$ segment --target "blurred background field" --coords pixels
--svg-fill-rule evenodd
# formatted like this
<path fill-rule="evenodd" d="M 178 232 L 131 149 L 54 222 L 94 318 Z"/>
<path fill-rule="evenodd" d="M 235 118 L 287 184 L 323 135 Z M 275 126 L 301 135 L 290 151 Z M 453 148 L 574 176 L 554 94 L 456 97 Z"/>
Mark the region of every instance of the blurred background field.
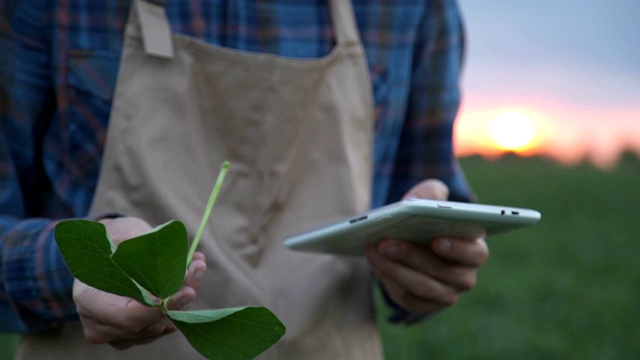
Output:
<path fill-rule="evenodd" d="M 409 327 L 383 325 L 386 359 L 627 359 L 640 357 L 639 327 L 640 311 L 640 272 L 637 267 L 640 251 L 640 160 L 633 155 L 624 156 L 613 170 L 603 171 L 586 164 L 566 167 L 542 158 L 522 158 L 507 155 L 497 160 L 485 160 L 479 157 L 462 158 L 461 162 L 481 202 L 534 208 L 542 212 L 543 220 L 534 227 L 488 239 L 491 251 L 490 259 L 480 272 L 478 288 L 463 296 L 456 306 L 423 323 Z M 5 335 L 0 337 L 0 359 L 10 359 L 16 339 Z"/>
<path fill-rule="evenodd" d="M 0 334 L 0 359 L 4 360 L 8 360 L 12 359 L 16 343 L 16 339 L 15 336 L 4 334 Z"/>
<path fill-rule="evenodd" d="M 612 171 L 597 170 L 590 165 L 564 167 L 545 159 L 507 156 L 493 162 L 477 157 L 463 158 L 462 165 L 481 202 L 534 208 L 542 212 L 543 218 L 537 226 L 488 239 L 491 255 L 487 264 L 480 270 L 478 288 L 463 296 L 456 306 L 419 325 L 410 327 L 384 326 L 386 359 L 627 359 L 640 357 L 639 326 L 640 312 L 640 272 L 638 268 L 640 249 L 640 162 L 635 155 L 626 154 Z"/>

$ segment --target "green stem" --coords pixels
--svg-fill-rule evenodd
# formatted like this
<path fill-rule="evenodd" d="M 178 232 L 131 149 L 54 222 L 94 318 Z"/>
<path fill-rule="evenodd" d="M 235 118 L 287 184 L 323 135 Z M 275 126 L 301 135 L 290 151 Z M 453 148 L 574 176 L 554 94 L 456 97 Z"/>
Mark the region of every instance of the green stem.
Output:
<path fill-rule="evenodd" d="M 224 161 L 222 165 L 216 182 L 212 190 L 199 227 L 196 234 L 193 242 L 190 248 L 187 260 L 188 265 L 191 261 L 198 245 L 200 241 L 207 222 L 209 218 L 214 204 L 227 172 L 231 164 L 227 161 Z"/>
<path fill-rule="evenodd" d="M 160 306 L 162 310 L 162 312 L 166 315 L 168 312 L 169 311 L 168 306 L 168 302 L 171 297 L 167 297 L 169 298 L 162 299 Z"/>

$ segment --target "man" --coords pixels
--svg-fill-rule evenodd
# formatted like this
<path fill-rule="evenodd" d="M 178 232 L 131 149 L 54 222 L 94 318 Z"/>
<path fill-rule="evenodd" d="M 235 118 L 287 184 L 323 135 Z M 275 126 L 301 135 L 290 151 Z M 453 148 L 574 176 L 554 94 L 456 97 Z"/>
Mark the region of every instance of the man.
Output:
<path fill-rule="evenodd" d="M 426 247 L 388 239 L 366 251 L 367 266 L 361 259 L 293 253 L 282 248 L 278 241 L 296 230 L 408 197 L 470 200 L 471 194 L 453 156 L 451 140 L 453 123 L 459 102 L 458 80 L 462 57 L 462 26 L 455 1 L 353 1 L 353 9 L 348 1 L 192 2 L 116 2 L 20 0 L 3 4 L 15 40 L 8 109 L 4 110 L 0 219 L 2 250 L 1 307 L 4 331 L 24 332 L 19 358 L 54 358 L 68 351 L 89 358 L 187 357 L 188 347 L 175 334 L 153 341 L 175 329 L 156 312 L 130 300 L 103 293 L 72 279 L 58 252 L 52 234 L 57 218 L 88 217 L 102 220 L 118 243 L 167 220 L 181 219 L 192 233 L 211 186 L 211 174 L 224 159 L 233 164 L 198 258 L 193 262 L 174 308 L 192 304 L 210 308 L 260 304 L 273 310 L 287 326 L 287 335 L 263 356 L 274 358 L 375 358 L 381 355 L 370 307 L 369 276 L 373 270 L 395 312 L 393 322 L 413 322 L 455 303 L 460 293 L 474 287 L 477 270 L 489 255 L 484 240 L 438 239 Z M 81 332 L 93 343 L 108 343 L 127 352 L 111 352 L 109 348 L 88 345 Z"/>

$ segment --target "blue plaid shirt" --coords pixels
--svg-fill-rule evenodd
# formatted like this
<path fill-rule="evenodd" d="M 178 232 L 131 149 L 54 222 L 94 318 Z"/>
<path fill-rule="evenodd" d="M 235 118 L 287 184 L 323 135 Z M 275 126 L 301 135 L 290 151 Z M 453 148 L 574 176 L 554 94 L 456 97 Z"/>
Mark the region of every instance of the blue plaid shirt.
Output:
<path fill-rule="evenodd" d="M 56 219 L 86 216 L 97 182 L 122 43 L 122 36 L 129 8 L 129 1 L 61 0 L 0 0 L 3 16 L 0 22 L 0 104 L 2 108 L 0 149 L 0 332 L 31 332 L 77 317 L 71 294 L 73 280 L 58 251 L 52 233 Z M 439 178 L 450 186 L 452 200 L 470 199 L 469 189 L 453 155 L 452 132 L 460 98 L 459 83 L 463 44 L 462 24 L 456 0 L 353 0 L 359 30 L 368 58 L 376 108 L 373 206 L 397 200 L 413 185 L 426 178 Z M 311 58 L 326 55 L 333 47 L 333 34 L 327 1 L 273 0 L 215 0 L 185 1 L 171 0 L 166 7 L 173 31 L 197 37 L 215 44 L 246 51 L 277 54 L 290 57 Z"/>

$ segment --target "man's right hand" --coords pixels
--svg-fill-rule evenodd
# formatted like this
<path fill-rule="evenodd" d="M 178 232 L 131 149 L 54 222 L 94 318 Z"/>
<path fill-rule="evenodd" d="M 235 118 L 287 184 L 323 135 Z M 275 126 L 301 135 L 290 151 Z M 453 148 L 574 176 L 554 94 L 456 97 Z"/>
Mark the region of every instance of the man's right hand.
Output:
<path fill-rule="evenodd" d="M 107 343 L 118 349 L 124 349 L 137 345 L 149 343 L 164 335 L 176 331 L 175 327 L 166 317 L 159 308 L 152 308 L 145 306 L 130 298 L 107 293 L 87 285 L 76 279 L 73 288 L 73 298 L 84 329 L 85 335 L 90 342 L 97 344 Z M 204 255 L 200 252 L 196 252 L 190 264 L 182 287 L 179 292 L 172 296 L 168 305 L 170 309 L 176 310 L 184 309 L 195 300 L 199 285 L 206 271 L 206 263 Z M 104 219 L 100 221 L 105 225 L 112 240 L 116 245 L 128 239 L 138 236 L 151 230 L 151 226 L 138 218 L 130 217 Z"/>

